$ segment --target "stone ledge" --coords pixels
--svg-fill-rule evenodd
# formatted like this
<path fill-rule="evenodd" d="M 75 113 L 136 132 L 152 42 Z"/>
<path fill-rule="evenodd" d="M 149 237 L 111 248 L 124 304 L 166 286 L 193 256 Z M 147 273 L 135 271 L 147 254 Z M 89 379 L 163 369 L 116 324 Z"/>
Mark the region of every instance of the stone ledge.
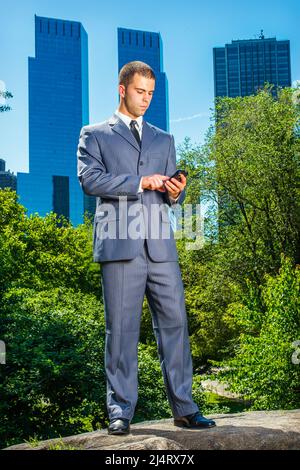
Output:
<path fill-rule="evenodd" d="M 57 444 L 63 444 L 66 448 L 70 447 L 85 450 L 182 450 L 300 450 L 300 410 L 284 411 L 257 411 L 229 414 L 217 414 L 210 417 L 216 420 L 217 426 L 208 430 L 202 429 L 184 429 L 173 426 L 173 419 L 168 419 L 131 424 L 131 431 L 129 435 L 123 436 L 116 436 L 108 435 L 107 429 L 56 439 L 41 441 L 35 448 L 26 443 L 8 447 L 4 450 L 47 450 Z"/>

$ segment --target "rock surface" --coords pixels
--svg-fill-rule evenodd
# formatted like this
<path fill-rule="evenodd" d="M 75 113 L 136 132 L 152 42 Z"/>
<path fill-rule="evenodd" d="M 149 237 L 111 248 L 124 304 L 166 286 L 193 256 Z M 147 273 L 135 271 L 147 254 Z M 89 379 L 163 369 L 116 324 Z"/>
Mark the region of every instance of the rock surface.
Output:
<path fill-rule="evenodd" d="M 240 400 L 242 402 L 244 401 L 241 396 L 233 392 L 232 392 L 228 389 L 228 385 L 217 380 L 205 379 L 207 380 L 202 380 L 201 385 L 204 389 L 204 390 L 212 392 L 222 397 L 226 397 L 232 399 Z"/>
<path fill-rule="evenodd" d="M 173 425 L 173 419 L 169 419 L 131 424 L 131 431 L 129 435 L 123 436 L 113 436 L 108 434 L 106 429 L 63 438 L 41 441 L 34 447 L 27 443 L 11 446 L 5 450 L 48 450 L 56 446 L 66 449 L 99 450 L 142 450 L 146 449 L 153 450 L 245 450 L 277 450 L 300 450 L 300 410 L 290 410 L 288 411 L 259 411 L 230 414 L 222 414 L 210 416 L 216 421 L 217 426 L 208 430 L 202 429 L 182 429 Z"/>

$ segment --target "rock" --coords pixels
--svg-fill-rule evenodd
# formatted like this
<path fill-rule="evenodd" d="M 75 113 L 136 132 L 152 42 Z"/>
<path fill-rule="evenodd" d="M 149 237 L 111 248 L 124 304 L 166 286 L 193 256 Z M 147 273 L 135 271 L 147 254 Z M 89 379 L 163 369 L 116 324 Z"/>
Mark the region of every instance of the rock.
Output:
<path fill-rule="evenodd" d="M 230 391 L 228 388 L 228 385 L 217 380 L 206 379 L 201 382 L 202 387 L 206 390 L 214 393 L 220 396 L 232 399 L 239 400 L 243 402 L 242 396 Z"/>
<path fill-rule="evenodd" d="M 300 409 L 284 411 L 257 411 L 229 414 L 221 414 L 210 416 L 216 421 L 217 426 L 208 430 L 202 429 L 185 429 L 173 426 L 173 419 L 169 419 L 131 424 L 131 434 L 124 436 L 109 436 L 106 429 L 63 438 L 41 441 L 34 447 L 27 443 L 11 446 L 4 450 L 48 450 L 52 448 L 94 450 L 142 450 L 147 449 L 152 450 L 157 449 L 174 450 L 178 449 L 191 450 L 279 450 L 300 450 Z"/>
<path fill-rule="evenodd" d="M 185 448 L 178 443 L 172 440 L 166 438 L 154 437 L 143 439 L 138 441 L 120 444 L 121 445 L 116 446 L 115 442 L 112 446 L 105 447 L 105 450 L 164 450 L 180 450 Z"/>

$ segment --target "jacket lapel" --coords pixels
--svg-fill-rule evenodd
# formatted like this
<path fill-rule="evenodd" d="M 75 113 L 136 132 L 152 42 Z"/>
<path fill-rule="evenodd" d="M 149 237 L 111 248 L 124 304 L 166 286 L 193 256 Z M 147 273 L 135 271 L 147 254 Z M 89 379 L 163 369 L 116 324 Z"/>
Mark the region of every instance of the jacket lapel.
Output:
<path fill-rule="evenodd" d="M 114 132 L 116 132 L 120 135 L 139 151 L 140 151 L 139 145 L 138 144 L 134 136 L 127 126 L 126 125 L 118 116 L 114 114 L 109 120 L 109 124 Z"/>
<path fill-rule="evenodd" d="M 144 152 L 149 148 L 155 138 L 157 134 L 157 133 L 153 127 L 148 124 L 144 119 L 143 121 L 142 136 L 141 151 Z"/>
<path fill-rule="evenodd" d="M 156 132 L 144 119 L 143 122 L 142 135 L 141 150 L 134 136 L 130 130 L 122 120 L 116 115 L 114 113 L 108 121 L 109 125 L 111 126 L 112 130 L 116 132 L 129 142 L 131 145 L 139 151 L 144 152 L 147 150 L 156 136 Z"/>

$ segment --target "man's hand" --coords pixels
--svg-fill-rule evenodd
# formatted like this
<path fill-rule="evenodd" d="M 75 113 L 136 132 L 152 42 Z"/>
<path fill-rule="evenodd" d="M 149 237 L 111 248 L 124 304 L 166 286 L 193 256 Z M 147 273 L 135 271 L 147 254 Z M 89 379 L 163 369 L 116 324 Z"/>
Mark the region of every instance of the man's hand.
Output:
<path fill-rule="evenodd" d="M 166 190 L 164 186 L 164 181 L 168 179 L 169 177 L 165 175 L 157 174 L 152 174 L 154 175 L 147 176 L 143 176 L 142 179 L 142 188 L 144 189 L 153 190 L 157 190 L 161 192 L 166 192 Z"/>
<path fill-rule="evenodd" d="M 171 178 L 170 180 L 164 181 L 164 185 L 167 190 L 169 195 L 173 198 L 176 199 L 185 187 L 186 185 L 186 177 L 182 174 L 180 175 L 181 181 L 179 181 L 175 178 Z"/>

